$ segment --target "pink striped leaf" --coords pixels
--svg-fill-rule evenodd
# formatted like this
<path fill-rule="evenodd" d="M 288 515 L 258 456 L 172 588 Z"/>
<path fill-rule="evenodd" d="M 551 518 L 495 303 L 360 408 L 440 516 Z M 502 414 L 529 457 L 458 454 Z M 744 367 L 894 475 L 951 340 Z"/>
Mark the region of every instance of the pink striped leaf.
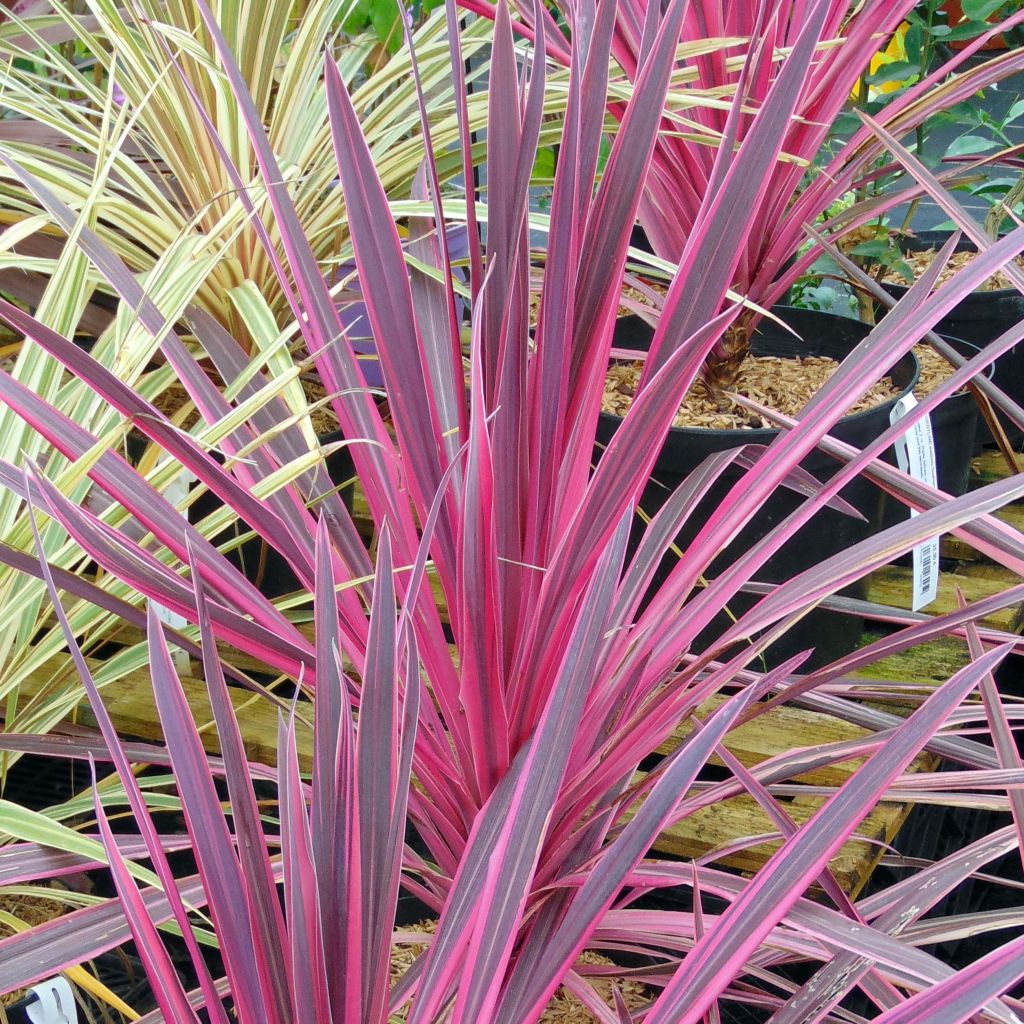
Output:
<path fill-rule="evenodd" d="M 874 755 L 841 790 L 774 854 L 748 887 L 725 912 L 717 925 L 696 945 L 656 1002 L 649 1016 L 650 1024 L 672 1021 L 676 1024 L 695 1024 L 727 982 L 730 972 L 794 903 L 809 881 L 818 873 L 877 800 L 891 780 L 903 771 L 941 722 L 976 687 L 980 678 L 999 663 L 1006 649 L 996 649 L 957 673 L 906 720 L 894 736 L 892 744 Z"/>
<path fill-rule="evenodd" d="M 470 1017 L 489 1014 L 498 998 L 504 974 L 553 801 L 569 755 L 572 732 L 568 725 L 580 715 L 596 657 L 596 640 L 606 625 L 612 593 L 609 584 L 620 570 L 627 534 L 624 518 L 608 551 L 601 557 L 601 570 L 594 580 L 553 689 L 535 733 L 492 794 L 475 826 L 426 959 L 419 996 L 410 1015 L 410 1024 L 430 1020 L 442 1001 L 447 986 L 459 976 L 458 1006 Z"/>
<path fill-rule="evenodd" d="M 37 843 L 26 842 L 10 844 L 0 849 L 0 885 L 17 885 L 41 877 L 56 878 L 102 867 L 103 861 L 89 859 L 81 855 L 52 849 Z M 146 836 L 136 835 L 116 834 L 113 839 L 124 861 L 143 859 L 148 856 L 150 848 Z M 187 836 L 161 836 L 160 845 L 165 852 L 176 852 L 188 849 L 192 842 Z M 102 837 L 91 835 L 92 840 L 102 841 Z"/>
<path fill-rule="evenodd" d="M 345 437 L 365 439 L 372 443 L 353 446 L 352 454 L 369 503 L 378 521 L 389 520 L 402 556 L 414 548 L 415 533 L 408 503 L 403 497 L 392 444 L 382 419 L 366 387 L 366 380 L 288 192 L 282 172 L 259 113 L 229 45 L 205 0 L 197 0 L 197 9 L 214 44 L 253 149 L 287 259 L 287 268 L 277 260 L 273 245 L 258 216 L 252 218 L 285 293 L 289 298 L 298 326 L 328 392 L 336 397 L 332 404 Z M 246 195 L 247 185 L 227 158 L 224 166 L 232 172 L 241 197 Z M 204 124 L 223 158 L 226 153 L 207 115 Z M 203 117 L 202 105 L 195 101 L 195 108 Z"/>
<path fill-rule="evenodd" d="M 0 989 L 6 992 L 42 981 L 53 976 L 56 972 L 94 958 L 132 939 L 132 932 L 125 915 L 125 910 L 119 901 L 109 901 L 69 913 L 4 940 L 3 956 L 0 960 Z M 145 913 L 157 926 L 165 922 L 173 915 L 163 891 L 148 888 L 141 891 L 140 913 Z M 196 876 L 180 879 L 177 888 L 182 901 L 192 907 L 201 908 L 205 902 L 203 887 Z M 108 857 L 116 851 L 116 846 L 107 846 Z"/>
<path fill-rule="evenodd" d="M 980 959 L 952 977 L 914 996 L 899 1006 L 890 1010 L 876 1018 L 880 1024 L 959 1024 L 970 1019 L 992 999 L 1010 987 L 1024 975 L 1024 937 L 1019 937 Z"/>
<path fill-rule="evenodd" d="M 297 986 L 294 978 L 273 952 L 286 946 L 286 930 L 264 837 L 264 831 L 248 765 L 242 735 L 221 665 L 201 583 L 195 589 L 197 615 L 203 652 L 204 675 L 224 764 L 239 863 L 246 885 L 256 949 L 265 951 L 266 963 L 261 966 L 261 972 L 265 972 L 267 985 L 272 986 L 280 1003 L 286 1002 Z M 193 580 L 198 578 L 193 561 Z M 282 786 L 286 786 L 289 780 L 281 779 Z"/>
<path fill-rule="evenodd" d="M 498 1021 L 509 1022 L 526 1007 L 534 1014 L 540 1013 L 557 986 L 562 973 L 571 965 L 583 947 L 589 931 L 596 926 L 620 889 L 625 875 L 639 862 L 669 820 L 681 794 L 686 792 L 738 715 L 772 685 L 774 675 L 770 673 L 761 687 L 751 687 L 738 698 L 728 702 L 710 717 L 703 729 L 695 731 L 671 756 L 670 763 L 620 836 L 608 848 L 574 899 L 557 931 L 543 943 L 543 957 L 520 961 L 516 968 L 525 975 L 523 991 L 509 990 L 516 995 L 499 1008 Z M 797 666 L 803 655 L 789 661 L 777 671 L 781 675 Z M 515 984 L 517 977 L 514 972 L 510 983 Z"/>
<path fill-rule="evenodd" d="M 93 780 L 98 827 L 108 854 L 110 870 L 131 931 L 155 998 L 166 1019 L 185 1024 L 190 1021 L 199 1022 L 199 1018 L 189 1005 L 180 981 L 155 925 L 149 915 L 134 881 L 126 868 L 95 787 L 95 774 Z"/>
<path fill-rule="evenodd" d="M 140 788 L 111 719 L 99 693 L 63 608 L 47 564 L 42 540 L 33 516 L 31 522 L 33 537 L 49 595 L 77 671 L 83 683 L 99 727 L 127 796 L 133 814 L 146 841 L 154 867 L 170 903 L 174 919 L 181 930 L 189 954 L 197 964 L 200 986 L 209 1001 L 211 1020 L 228 1023 L 222 1006 L 215 997 L 211 978 L 205 964 L 200 957 L 186 909 L 178 897 L 174 876 Z M 137 890 L 125 871 L 119 849 L 114 855 L 118 860 L 118 868 L 111 864 L 116 879 L 121 874 L 118 889 L 122 899 L 136 913 L 139 908 Z M 109 852 L 109 825 L 97 791 L 95 797 L 101 834 Z M 147 917 L 144 924 L 137 920 L 133 922 L 129 913 L 129 920 L 136 933 L 156 935 L 155 929 Z M 153 965 L 158 975 L 166 969 L 164 950 L 161 943 Z M 177 976 L 168 990 L 177 997 Z M 125 885 L 130 887 L 130 901 L 125 901 Z M 90 758 L 90 765 L 95 783 L 95 765 Z"/>
<path fill-rule="evenodd" d="M 260 885 L 260 879 L 244 877 L 222 810 L 217 792 L 206 768 L 201 741 L 172 663 L 155 610 L 151 604 L 148 632 L 155 700 L 171 756 L 187 824 L 194 843 L 198 867 L 208 896 L 212 917 L 218 933 L 238 1012 L 246 1019 L 264 1019 L 269 1024 L 283 1024 L 292 1020 L 287 991 L 277 983 L 270 962 L 279 952 L 268 944 L 260 929 L 259 915 L 251 888 Z"/>
<path fill-rule="evenodd" d="M 279 721 L 278 761 L 282 771 L 280 794 L 283 849 L 285 910 L 288 922 L 287 945 L 290 954 L 288 994 L 292 1002 L 294 1019 L 312 1024 L 332 1024 L 328 969 L 329 961 L 325 958 L 311 830 L 299 770 L 294 715 L 287 722 Z M 271 889 L 269 894 L 276 896 L 276 890 Z"/>
<path fill-rule="evenodd" d="M 212 586 L 229 586 L 234 599 L 256 617 L 272 619 L 280 629 L 288 630 L 287 621 L 236 568 L 219 557 L 215 550 L 162 495 L 157 492 L 117 453 L 110 451 L 102 454 L 88 474 L 111 497 L 133 512 L 138 521 L 154 534 L 183 560 L 187 558 L 184 538 L 188 537 L 201 554 L 201 566 Z M 67 458 L 73 461 L 83 456 L 98 443 L 98 439 L 65 415 L 46 403 L 29 388 L 0 370 L 0 398 Z M 47 332 L 56 341 L 86 360 L 94 361 L 74 345 L 38 324 L 39 333 Z M 223 471 L 216 466 L 216 472 L 223 476 Z M 114 379 L 107 374 L 103 381 Z M 210 566 L 216 562 L 216 573 Z M 190 465 L 186 455 L 184 465 Z"/>
<path fill-rule="evenodd" d="M 387 386 L 391 408 L 409 475 L 408 481 L 422 513 L 439 487 L 443 473 L 440 417 L 432 392 L 424 384 L 432 378 L 423 360 L 424 353 L 401 244 L 356 113 L 333 59 L 325 62 L 326 88 L 331 131 L 363 295 Z M 450 561 L 452 534 L 447 515 L 439 521 L 437 539 Z"/>
<path fill-rule="evenodd" d="M 38 477 L 29 484 L 26 496 L 44 506 L 93 557 L 120 578 L 129 580 L 143 593 L 189 619 L 195 619 L 193 591 L 177 575 L 142 548 L 130 542 L 84 510 L 74 506 L 45 478 Z M 302 647 L 295 646 L 287 639 L 255 623 L 223 605 L 210 605 L 210 616 L 223 631 L 222 635 L 236 643 L 240 649 L 249 650 L 286 671 L 297 674 L 311 660 L 301 635 Z M 0 483 L 18 492 L 23 492 L 24 482 L 16 470 L 0 461 Z"/>

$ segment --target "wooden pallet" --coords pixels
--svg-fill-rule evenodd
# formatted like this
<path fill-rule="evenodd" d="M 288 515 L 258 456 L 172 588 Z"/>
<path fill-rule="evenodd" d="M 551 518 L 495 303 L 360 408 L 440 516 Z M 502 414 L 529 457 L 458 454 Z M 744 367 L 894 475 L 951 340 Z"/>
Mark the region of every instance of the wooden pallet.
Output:
<path fill-rule="evenodd" d="M 864 735 L 866 731 L 825 714 L 792 707 L 774 708 L 731 732 L 726 746 L 748 768 L 787 751 L 851 739 Z M 656 846 L 657 851 L 687 858 L 700 857 L 744 838 L 776 833 L 776 829 L 751 798 L 742 795 L 701 810 L 663 834 Z M 880 803 L 833 860 L 830 866 L 847 893 L 857 894 L 907 816 L 908 804 Z M 966 646 L 956 640 L 940 640 L 872 666 L 861 678 L 918 682 L 925 685 L 946 679 L 967 661 Z M 146 672 L 132 672 L 105 688 L 105 699 L 112 718 L 122 734 L 146 740 L 162 739 Z M 941 579 L 939 599 L 929 611 L 944 611 L 954 607 L 958 585 L 969 601 L 999 591 L 1018 582 L 1018 578 L 984 561 L 978 553 L 964 547 L 962 561 Z M 238 689 L 233 692 L 248 757 L 257 763 L 275 763 L 278 712 L 266 702 Z M 890 566 L 874 575 L 869 588 L 868 599 L 899 608 L 910 608 L 910 571 Z M 65 680 L 70 687 L 77 676 L 68 657 L 61 654 L 36 671 L 21 689 L 19 700 L 25 702 Z M 205 686 L 199 679 L 185 678 L 182 683 L 198 724 L 205 726 L 204 739 L 208 752 L 218 753 Z M 719 863 L 743 871 L 755 871 L 779 844 L 764 842 L 732 852 Z M 847 780 L 858 765 L 854 761 L 807 773 L 799 781 L 812 786 L 836 786 Z M 780 801 L 797 825 L 807 820 L 822 803 L 819 797 L 788 797 Z M 308 728 L 299 728 L 298 745 L 303 768 L 310 767 L 311 736 Z M 259 664 L 224 647 L 223 655 L 244 670 L 260 669 Z M 976 465 L 978 481 L 985 482 L 999 469 L 986 457 Z M 1023 505 L 1007 507 L 1000 515 L 1008 522 L 1024 524 Z M 993 616 L 989 624 L 1006 629 L 1014 623 L 1012 609 Z M 138 642 L 140 635 L 127 627 L 118 633 L 121 643 Z M 94 724 L 84 701 L 78 707 L 77 722 Z M 357 517 L 364 532 L 370 532 L 368 516 L 357 501 Z M 934 760 L 922 756 L 913 765 L 918 771 L 933 766 Z M 678 730 L 674 743 L 686 736 L 687 727 Z"/>
<path fill-rule="evenodd" d="M 725 746 L 748 767 L 790 750 L 857 738 L 867 731 L 827 715 L 788 707 L 775 708 L 732 731 Z M 699 857 L 746 836 L 759 836 L 777 831 L 759 807 L 749 797 L 739 796 L 699 811 L 663 834 L 656 846 L 657 851 L 687 858 Z M 846 891 L 855 893 L 860 890 L 883 851 L 882 845 L 891 841 L 909 809 L 901 804 L 882 804 L 865 820 L 857 834 L 863 838 L 847 843 L 832 862 L 833 871 Z M 108 712 L 122 736 L 161 742 L 163 734 L 154 707 L 148 672 L 129 672 L 103 689 Z M 231 690 L 240 725 L 247 757 L 254 762 L 273 765 L 276 761 L 278 712 L 268 702 L 240 689 Z M 71 684 L 78 677 L 68 655 L 59 655 L 31 675 L 19 694 L 19 703 L 24 703 L 62 679 Z M 181 682 L 197 723 L 203 728 L 204 745 L 210 754 L 220 753 L 204 682 L 187 676 Z M 753 871 L 763 864 L 778 843 L 764 843 L 729 854 L 720 863 L 740 870 Z M 846 780 L 857 765 L 855 761 L 807 773 L 798 780 L 809 785 L 834 786 Z M 820 799 L 796 797 L 781 801 L 797 824 L 806 821 L 820 804 Z M 311 764 L 311 731 L 300 726 L 297 739 L 301 767 L 308 772 Z M 93 727 L 96 723 L 86 701 L 79 703 L 76 722 Z M 687 726 L 677 731 L 676 742 L 690 732 Z M 670 742 L 661 749 L 665 754 L 675 745 Z M 931 762 L 921 758 L 919 768 Z M 91 668 L 99 668 L 99 663 L 92 659 Z"/>

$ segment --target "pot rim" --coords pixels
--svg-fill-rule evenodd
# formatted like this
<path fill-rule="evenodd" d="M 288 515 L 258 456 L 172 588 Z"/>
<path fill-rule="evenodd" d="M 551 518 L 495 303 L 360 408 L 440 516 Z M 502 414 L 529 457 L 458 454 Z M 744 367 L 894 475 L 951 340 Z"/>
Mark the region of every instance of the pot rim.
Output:
<path fill-rule="evenodd" d="M 933 248 L 940 248 L 953 234 L 952 230 L 947 231 L 931 229 L 927 229 L 919 232 L 903 233 L 897 236 L 897 245 L 904 252 L 911 248 L 906 242 L 922 241 L 918 251 Z M 1024 294 L 1014 287 L 995 289 L 977 289 L 969 293 L 969 298 L 982 296 L 989 300 L 999 300 L 1019 297 L 1024 299 Z M 892 294 L 900 297 L 908 291 L 910 286 L 886 282 L 882 286 Z M 963 236 L 953 252 L 978 251 L 977 246 L 968 238 Z M 929 235 L 933 241 L 923 242 Z"/>
<path fill-rule="evenodd" d="M 779 427 L 757 428 L 738 428 L 683 427 L 671 426 L 667 435 L 681 439 L 688 437 L 703 438 L 742 436 L 748 444 L 770 443 L 784 429 Z M 893 368 L 908 357 L 913 363 L 910 382 L 900 390 L 899 395 L 879 404 L 855 413 L 845 415 L 836 423 L 858 423 L 884 409 L 893 405 L 916 386 L 920 373 L 920 367 L 914 352 L 910 351 L 893 364 Z M 776 316 L 790 310 L 858 323 L 852 319 L 816 310 L 806 310 L 799 307 L 777 305 L 771 308 Z M 599 415 L 609 421 L 621 422 L 623 417 L 602 410 Z M 634 313 L 618 320 L 634 319 L 646 325 L 646 321 Z"/>

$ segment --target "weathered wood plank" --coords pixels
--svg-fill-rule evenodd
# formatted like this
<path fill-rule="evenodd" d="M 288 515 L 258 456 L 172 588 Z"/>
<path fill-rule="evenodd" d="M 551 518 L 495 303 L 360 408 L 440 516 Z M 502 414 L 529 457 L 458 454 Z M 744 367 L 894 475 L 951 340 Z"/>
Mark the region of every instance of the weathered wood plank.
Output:
<path fill-rule="evenodd" d="M 956 592 L 959 587 L 968 603 L 999 593 L 1023 581 L 1020 577 L 1000 567 L 992 566 L 992 578 L 964 572 L 940 574 L 937 600 L 926 609 L 930 614 L 939 614 L 955 610 L 958 606 Z M 868 582 L 867 600 L 896 608 L 911 609 L 912 569 L 898 566 L 886 566 L 873 573 Z M 1011 607 L 999 611 L 983 620 L 986 624 L 1005 630 L 1012 629 L 1016 610 Z"/>
<path fill-rule="evenodd" d="M 971 487 L 977 487 L 1000 480 L 1012 475 L 1012 471 L 1003 455 L 997 449 L 988 449 L 972 460 L 971 467 Z M 1024 457 L 1018 455 L 1017 460 L 1019 465 L 1018 472 L 1024 472 Z"/>
<path fill-rule="evenodd" d="M 725 744 L 727 750 L 748 768 L 776 756 L 801 748 L 826 746 L 866 735 L 866 730 L 825 714 L 788 706 L 772 708 L 730 731 Z M 861 762 L 853 759 L 840 764 L 820 768 L 794 777 L 794 781 L 821 786 L 843 785 Z M 662 744 L 658 752 L 664 754 L 671 752 L 691 731 L 690 723 L 683 723 L 671 739 Z M 697 712 L 702 719 L 725 701 L 725 697 L 715 697 L 705 703 Z M 716 758 L 713 763 L 722 763 Z"/>
<path fill-rule="evenodd" d="M 821 747 L 866 735 L 868 731 L 827 715 L 792 707 L 775 708 L 731 731 L 726 746 L 748 768 L 779 754 L 802 748 Z M 711 850 L 733 846 L 743 838 L 777 833 L 776 827 L 752 798 L 744 794 L 702 809 L 664 832 L 654 847 L 659 852 L 689 858 L 703 857 Z M 883 854 L 904 823 L 912 804 L 883 802 L 876 806 L 830 863 L 830 868 L 844 890 L 853 897 L 862 889 Z M 873 666 L 878 678 L 925 683 L 947 679 L 957 668 L 958 655 L 966 656 L 966 651 L 951 651 L 944 642 L 919 646 L 912 660 L 902 655 L 884 660 Z M 780 840 L 737 848 L 720 859 L 723 865 L 746 872 L 756 871 L 778 847 Z M 808 785 L 837 786 L 846 782 L 863 760 L 853 759 L 793 778 Z M 823 801 L 808 795 L 780 801 L 798 826 L 805 823 Z M 932 770 L 938 759 L 924 754 L 913 761 L 910 771 Z M 689 731 L 684 725 L 660 752 L 667 753 Z M 709 712 L 723 700 L 715 697 L 703 707 Z"/>
<path fill-rule="evenodd" d="M 144 671 L 131 672 L 102 688 L 105 705 L 118 732 L 125 737 L 162 742 L 163 732 L 155 707 L 148 673 Z M 230 692 L 240 726 L 246 756 L 255 763 L 276 765 L 278 711 L 265 699 L 241 688 L 231 687 Z M 208 753 L 219 754 L 220 750 L 212 723 L 213 719 L 205 684 L 202 680 L 184 677 L 182 686 L 195 721 L 202 730 L 204 747 Z M 18 691 L 19 708 L 51 683 L 55 673 L 66 672 L 71 679 L 78 676 L 68 655 L 60 655 L 29 676 Z M 300 723 L 296 729 L 300 764 L 307 771 L 311 765 L 311 731 Z M 95 726 L 96 722 L 83 692 L 75 720 L 84 726 Z M 100 663 L 88 658 L 93 669 Z"/>
<path fill-rule="evenodd" d="M 970 658 L 966 641 L 955 637 L 942 637 L 890 656 L 860 670 L 855 674 L 858 679 L 931 683 L 944 682 L 969 663 Z M 864 642 L 875 639 L 875 635 L 867 634 Z"/>
<path fill-rule="evenodd" d="M 735 844 L 739 839 L 778 833 L 777 829 L 751 797 L 744 794 L 702 809 L 663 833 L 656 845 L 657 851 L 685 858 L 704 856 L 710 851 Z M 859 838 L 845 844 L 829 864 L 843 890 L 854 897 L 859 892 L 884 851 L 881 844 L 890 842 L 906 818 L 896 805 L 880 805 L 863 821 L 856 834 Z M 722 865 L 749 873 L 757 871 L 780 845 L 780 839 L 735 850 L 719 860 Z M 803 825 L 819 807 L 820 800 L 788 800 L 784 806 L 797 825 Z"/>
<path fill-rule="evenodd" d="M 988 557 L 976 549 L 966 540 L 950 536 L 944 536 L 941 540 L 941 552 L 944 557 L 970 562 L 989 562 Z M 1024 505 L 1014 503 L 992 512 L 993 516 L 1019 532 L 1024 532 Z"/>

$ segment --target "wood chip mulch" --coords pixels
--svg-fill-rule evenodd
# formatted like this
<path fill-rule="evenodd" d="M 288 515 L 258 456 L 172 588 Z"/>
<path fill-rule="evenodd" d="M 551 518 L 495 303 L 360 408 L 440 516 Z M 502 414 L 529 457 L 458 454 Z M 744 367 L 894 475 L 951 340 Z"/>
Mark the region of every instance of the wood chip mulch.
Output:
<path fill-rule="evenodd" d="M 540 1020 L 543 1024 L 594 1024 L 595 1018 L 580 1001 L 559 987 Z M 632 980 L 595 978 L 590 983 L 610 1007 L 614 1009 L 613 984 L 617 987 L 627 1007 L 633 1011 L 650 1002 L 651 992 L 644 986 Z M 393 984 L 407 971 L 426 946 L 415 942 L 404 942 L 393 946 L 391 957 L 391 978 Z M 585 951 L 577 963 L 594 966 L 614 966 L 612 961 L 594 952 Z M 432 934 L 436 928 L 436 921 L 424 920 L 401 929 L 403 933 L 417 933 Z M 407 1018 L 407 1006 L 397 1013 L 389 1017 L 389 1024 L 403 1024 Z"/>
<path fill-rule="evenodd" d="M 918 382 L 914 389 L 914 394 L 917 399 L 922 399 L 952 375 L 954 370 L 951 364 L 941 355 L 926 343 L 920 343 L 914 347 L 913 351 L 919 362 L 920 373 Z M 966 389 L 961 388 L 956 394 L 962 394 Z"/>
<path fill-rule="evenodd" d="M 836 360 L 822 356 L 788 358 L 747 355 L 730 390 L 789 416 L 797 415 L 840 365 Z M 764 418 L 740 408 L 723 394 L 714 394 L 699 379 L 689 391 L 673 421 L 674 427 L 696 427 L 716 429 L 754 429 L 774 426 Z M 601 410 L 622 417 L 631 404 L 642 370 L 641 362 L 621 362 L 610 365 Z M 898 396 L 901 391 L 885 376 L 849 412 L 861 412 Z"/>
<path fill-rule="evenodd" d="M 326 403 L 317 407 L 311 414 L 311 423 L 318 437 L 338 430 L 338 421 L 329 404 Z M 318 382 L 303 380 L 302 385 L 307 401 L 312 405 L 323 400 L 327 394 L 327 390 Z"/>
<path fill-rule="evenodd" d="M 937 283 L 941 284 L 951 279 L 954 275 L 972 262 L 978 253 L 968 251 L 954 253 L 940 273 Z M 939 252 L 933 248 L 926 250 L 904 254 L 902 259 L 910 268 L 915 278 L 919 277 L 931 264 Z M 999 271 L 975 290 L 982 291 L 994 291 L 1014 287 L 1004 272 Z M 909 285 L 906 279 L 896 268 L 890 268 L 882 279 L 884 283 L 903 286 Z M 1024 257 L 1018 257 L 1016 264 L 1024 270 Z"/>
<path fill-rule="evenodd" d="M 0 893 L 0 909 L 31 927 L 41 925 L 62 915 L 68 907 L 61 901 L 38 895 Z M 10 1006 L 20 1000 L 25 994 L 25 989 L 18 989 L 0 995 L 0 1006 Z M 14 930 L 4 922 L 0 920 L 0 940 L 14 934 Z"/>

